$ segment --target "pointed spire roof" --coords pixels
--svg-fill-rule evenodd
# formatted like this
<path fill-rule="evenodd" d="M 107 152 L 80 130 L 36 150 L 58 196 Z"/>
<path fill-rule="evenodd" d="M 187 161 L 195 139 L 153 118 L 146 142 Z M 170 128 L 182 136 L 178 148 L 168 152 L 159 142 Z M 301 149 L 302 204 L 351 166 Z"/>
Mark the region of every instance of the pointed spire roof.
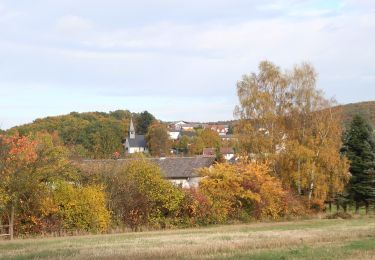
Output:
<path fill-rule="evenodd" d="M 130 121 L 129 132 L 135 132 L 135 129 L 133 124 L 132 117 Z"/>

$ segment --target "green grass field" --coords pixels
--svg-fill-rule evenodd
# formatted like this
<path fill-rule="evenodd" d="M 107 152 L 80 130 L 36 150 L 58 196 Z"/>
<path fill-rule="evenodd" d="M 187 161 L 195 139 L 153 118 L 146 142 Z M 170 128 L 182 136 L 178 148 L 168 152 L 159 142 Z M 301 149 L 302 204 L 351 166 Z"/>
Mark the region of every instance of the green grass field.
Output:
<path fill-rule="evenodd" d="M 215 226 L 202 228 L 132 233 L 128 233 L 109 235 L 97 235 L 55 238 L 32 239 L 11 241 L 0 241 L 0 259 L 63 259 L 67 258 L 72 259 L 301 259 L 375 259 L 375 218 L 363 218 L 344 220 L 337 219 L 333 220 L 320 219 L 299 221 Z"/>

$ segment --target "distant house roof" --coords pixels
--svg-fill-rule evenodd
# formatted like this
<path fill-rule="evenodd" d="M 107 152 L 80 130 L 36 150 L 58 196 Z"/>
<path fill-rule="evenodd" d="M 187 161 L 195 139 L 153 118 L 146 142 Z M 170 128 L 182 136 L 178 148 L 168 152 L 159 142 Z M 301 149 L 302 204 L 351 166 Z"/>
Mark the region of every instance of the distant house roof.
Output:
<path fill-rule="evenodd" d="M 216 152 L 216 149 L 214 148 L 204 148 L 203 151 L 203 156 L 215 156 Z M 224 155 L 229 154 L 234 154 L 234 149 L 231 147 L 224 147 L 220 148 L 220 153 Z"/>
<path fill-rule="evenodd" d="M 234 149 L 231 147 L 223 147 L 221 148 L 220 149 L 220 153 L 223 154 L 234 154 Z"/>
<path fill-rule="evenodd" d="M 190 138 L 191 138 L 195 136 L 196 136 L 196 132 L 190 131 L 182 131 L 181 134 L 181 138 L 182 136 L 186 136 Z"/>
<path fill-rule="evenodd" d="M 135 138 L 134 139 L 130 138 L 128 138 L 130 148 L 131 147 L 146 147 L 146 143 L 145 136 L 143 135 L 135 135 Z"/>
<path fill-rule="evenodd" d="M 204 148 L 203 151 L 203 156 L 215 156 L 216 152 L 216 149 L 214 148 Z"/>
<path fill-rule="evenodd" d="M 210 166 L 214 163 L 215 159 L 214 157 L 169 157 L 171 158 L 157 159 L 155 158 L 150 160 L 158 165 L 161 169 L 165 175 L 166 179 L 188 178 L 192 177 L 196 177 L 200 176 L 194 171 L 197 169 Z"/>
<path fill-rule="evenodd" d="M 169 157 L 165 158 L 145 158 L 145 160 L 148 160 L 154 163 L 160 167 L 166 179 L 181 179 L 195 177 L 199 176 L 195 171 L 200 168 L 209 167 L 214 163 L 215 159 L 214 157 Z M 117 160 L 85 160 L 77 162 L 77 166 L 81 168 L 81 170 L 86 171 L 92 171 L 92 169 L 100 169 L 100 167 L 90 167 L 88 168 L 84 167 L 90 165 L 107 167 L 109 166 L 118 167 L 136 159 L 119 159 Z"/>

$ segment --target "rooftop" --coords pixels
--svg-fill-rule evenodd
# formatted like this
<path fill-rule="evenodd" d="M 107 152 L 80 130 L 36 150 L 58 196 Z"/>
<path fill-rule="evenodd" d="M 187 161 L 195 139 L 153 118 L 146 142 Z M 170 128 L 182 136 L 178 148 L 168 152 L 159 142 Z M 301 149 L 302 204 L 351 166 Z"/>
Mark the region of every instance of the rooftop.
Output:
<path fill-rule="evenodd" d="M 166 179 L 179 179 L 195 177 L 199 176 L 195 171 L 200 168 L 209 167 L 214 163 L 215 159 L 214 157 L 167 157 L 165 158 L 144 158 L 144 160 L 147 160 L 159 166 L 161 169 Z M 125 159 L 111 160 L 84 160 L 77 162 L 78 167 L 83 171 L 92 171 L 92 169 L 97 169 L 101 166 L 106 168 L 109 167 L 117 168 L 122 166 L 131 161 L 137 159 Z M 84 167 L 89 165 L 94 167 Z"/>

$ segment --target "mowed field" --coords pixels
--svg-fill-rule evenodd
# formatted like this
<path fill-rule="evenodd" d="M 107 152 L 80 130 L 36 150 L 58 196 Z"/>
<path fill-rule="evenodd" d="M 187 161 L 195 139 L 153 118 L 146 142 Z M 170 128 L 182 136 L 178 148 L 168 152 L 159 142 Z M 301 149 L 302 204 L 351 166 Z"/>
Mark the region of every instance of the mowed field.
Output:
<path fill-rule="evenodd" d="M 331 220 L 323 219 L 270 223 L 259 223 L 221 226 L 216 226 L 201 228 L 117 234 L 109 235 L 98 235 L 20 240 L 12 241 L 0 241 L 0 259 L 137 259 L 301 259 L 375 259 L 375 218 L 361 218 L 359 219 L 343 220 L 339 219 Z"/>

